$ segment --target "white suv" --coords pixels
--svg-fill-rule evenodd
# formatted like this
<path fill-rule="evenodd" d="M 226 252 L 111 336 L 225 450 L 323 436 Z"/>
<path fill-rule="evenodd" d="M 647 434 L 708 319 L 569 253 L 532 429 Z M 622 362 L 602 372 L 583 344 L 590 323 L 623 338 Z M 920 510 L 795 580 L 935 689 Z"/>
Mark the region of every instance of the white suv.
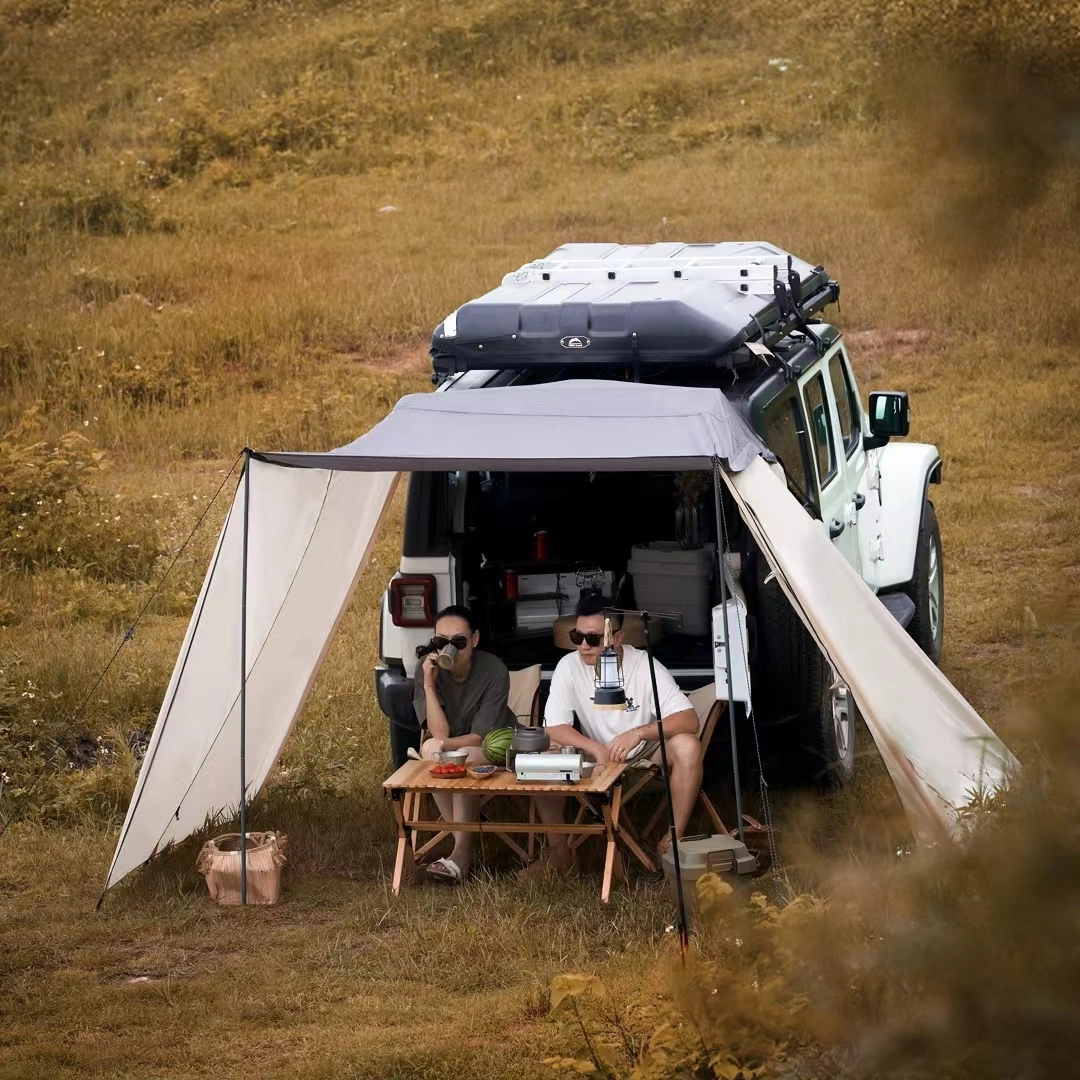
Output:
<path fill-rule="evenodd" d="M 823 271 L 767 243 L 703 244 L 570 244 L 508 275 L 497 289 L 459 308 L 434 330 L 431 353 L 437 392 L 482 392 L 482 388 L 588 377 L 721 388 L 775 455 L 791 490 L 889 610 L 936 663 L 942 649 L 944 598 L 940 533 L 928 486 L 941 481 L 941 460 L 934 446 L 890 441 L 908 433 L 908 396 L 897 392 L 873 393 L 865 411 L 840 332 L 816 316 L 839 296 L 839 286 Z M 551 631 L 556 617 L 570 612 L 581 587 L 594 588 L 622 607 L 633 601 L 632 551 L 657 541 L 679 540 L 685 545 L 716 543 L 715 524 L 694 505 L 693 484 L 673 474 L 492 473 L 414 473 L 410 478 L 401 563 L 384 598 L 376 684 L 380 706 L 389 720 L 395 764 L 419 738 L 411 697 L 416 648 L 430 637 L 436 611 L 451 603 L 467 604 L 478 618 L 483 644 L 514 668 L 540 662 L 547 677 L 562 654 Z M 746 601 L 755 720 L 773 732 L 802 777 L 842 784 L 853 772 L 855 708 L 842 687 L 832 687 L 824 659 L 783 595 L 731 506 L 729 550 L 738 554 L 739 588 Z M 668 632 L 656 645 L 657 655 L 687 690 L 713 680 L 711 635 Z"/>

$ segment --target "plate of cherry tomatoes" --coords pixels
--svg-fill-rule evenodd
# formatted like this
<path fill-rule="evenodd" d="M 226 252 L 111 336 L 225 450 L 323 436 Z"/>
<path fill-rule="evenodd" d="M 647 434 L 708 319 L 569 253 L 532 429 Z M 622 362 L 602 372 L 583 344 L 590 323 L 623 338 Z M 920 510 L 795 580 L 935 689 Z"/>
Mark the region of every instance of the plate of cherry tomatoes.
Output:
<path fill-rule="evenodd" d="M 467 771 L 465 767 L 459 764 L 447 763 L 439 763 L 432 766 L 429 771 L 432 776 L 445 779 L 450 778 L 462 778 L 467 775 Z"/>

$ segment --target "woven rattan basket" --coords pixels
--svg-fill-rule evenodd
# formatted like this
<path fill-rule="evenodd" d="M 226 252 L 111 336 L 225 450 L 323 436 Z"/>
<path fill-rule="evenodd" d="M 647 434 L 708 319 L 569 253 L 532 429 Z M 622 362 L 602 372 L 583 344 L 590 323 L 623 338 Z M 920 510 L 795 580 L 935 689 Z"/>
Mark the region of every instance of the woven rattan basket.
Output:
<path fill-rule="evenodd" d="M 286 836 L 273 832 L 249 832 L 247 836 L 246 869 L 248 904 L 274 904 L 279 900 L 281 889 L 281 868 L 285 861 L 284 849 L 286 842 Z M 213 838 L 205 843 L 198 856 L 197 870 L 204 875 L 211 898 L 222 904 L 241 904 L 241 838 L 239 833 L 229 833 Z"/>

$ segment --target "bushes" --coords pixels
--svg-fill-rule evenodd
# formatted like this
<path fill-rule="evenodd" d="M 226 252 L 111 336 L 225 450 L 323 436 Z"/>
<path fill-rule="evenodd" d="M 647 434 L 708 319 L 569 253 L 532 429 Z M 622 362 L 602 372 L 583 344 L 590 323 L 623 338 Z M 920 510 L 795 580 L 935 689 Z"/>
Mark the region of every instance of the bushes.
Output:
<path fill-rule="evenodd" d="M 171 178 L 189 180 L 216 163 L 215 182 L 239 187 L 254 178 L 290 169 L 306 170 L 329 154 L 338 162 L 352 162 L 347 171 L 362 171 L 372 166 L 391 164 L 395 158 L 393 143 L 399 135 L 422 136 L 428 125 L 422 104 L 395 95 L 384 87 L 342 85 L 316 69 L 301 70 L 293 83 L 274 94 L 264 92 L 241 111 L 212 104 L 202 91 L 192 94 L 180 118 L 165 129 L 161 137 L 168 147 L 166 154 L 146 165 L 147 180 L 160 186 Z M 248 173 L 239 173 L 228 164 L 247 166 Z"/>
<path fill-rule="evenodd" d="M 153 524 L 127 513 L 120 513 L 91 487 L 91 477 L 106 466 L 104 451 L 95 451 L 84 436 L 70 432 L 55 445 L 24 441 L 35 426 L 36 414 L 32 410 L 18 427 L 0 437 L 0 557 L 6 566 L 30 572 L 53 567 L 75 568 L 103 580 L 147 581 L 161 549 Z"/>
<path fill-rule="evenodd" d="M 554 1072 L 650 1080 L 670 1077 L 743 1079 L 799 1076 L 811 1080 L 956 1080 L 1072 1076 L 1080 1047 L 1074 1016 L 1080 988 L 1080 965 L 1076 952 L 1076 890 L 1080 880 L 1080 736 L 1076 721 L 1080 673 L 1074 664 L 1061 674 L 1062 693 L 1028 732 L 1042 750 L 1010 792 L 980 801 L 966 843 L 909 854 L 903 847 L 894 854 L 805 852 L 827 901 L 806 893 L 780 908 L 761 895 L 738 903 L 722 879 L 708 874 L 698 882 L 699 917 L 686 968 L 672 964 L 672 992 L 659 1001 L 652 994 L 617 1000 L 589 976 L 563 976 L 553 982 L 552 995 L 574 1056 L 550 1060 Z"/>

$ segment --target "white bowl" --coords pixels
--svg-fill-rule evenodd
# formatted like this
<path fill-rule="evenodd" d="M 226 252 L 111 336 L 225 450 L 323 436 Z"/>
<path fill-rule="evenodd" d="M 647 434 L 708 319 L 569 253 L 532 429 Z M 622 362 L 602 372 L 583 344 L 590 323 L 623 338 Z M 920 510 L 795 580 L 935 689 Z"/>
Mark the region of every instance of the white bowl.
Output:
<path fill-rule="evenodd" d="M 445 764 L 453 764 L 464 765 L 468 758 L 468 751 L 461 749 L 440 752 L 438 756 L 440 761 Z"/>

